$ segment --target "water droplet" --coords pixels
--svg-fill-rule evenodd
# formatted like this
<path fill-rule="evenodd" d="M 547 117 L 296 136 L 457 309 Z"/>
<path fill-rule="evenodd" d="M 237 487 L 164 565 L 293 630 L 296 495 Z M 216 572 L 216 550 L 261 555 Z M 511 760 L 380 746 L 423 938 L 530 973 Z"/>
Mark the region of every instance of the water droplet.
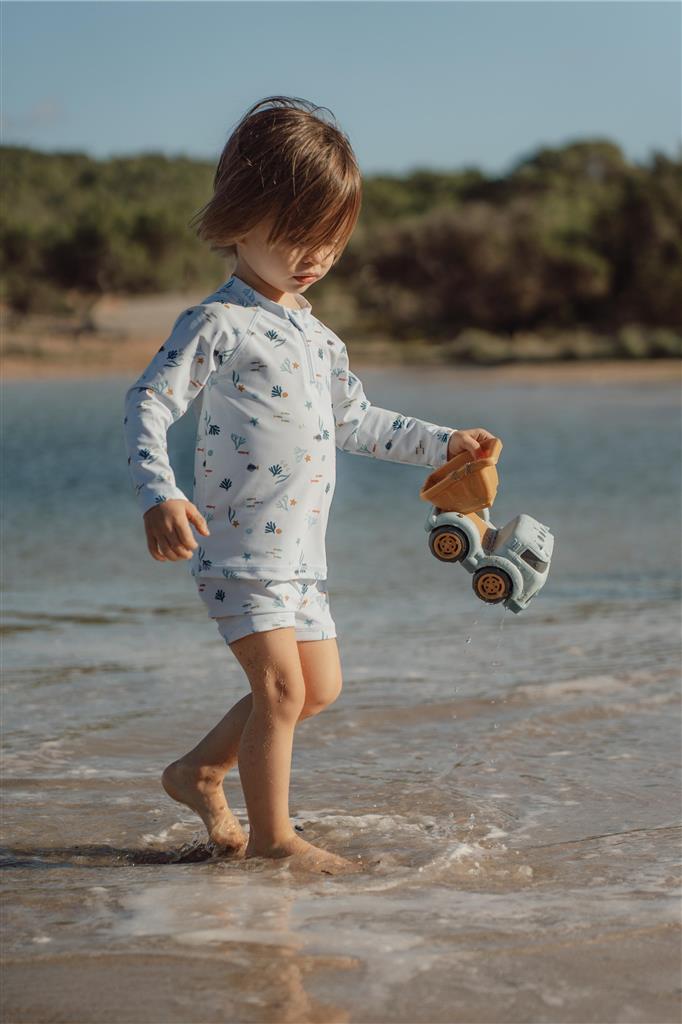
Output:
<path fill-rule="evenodd" d="M 471 636 L 469 636 L 465 638 L 465 642 L 466 644 L 470 644 L 472 641 L 472 640 Z"/>

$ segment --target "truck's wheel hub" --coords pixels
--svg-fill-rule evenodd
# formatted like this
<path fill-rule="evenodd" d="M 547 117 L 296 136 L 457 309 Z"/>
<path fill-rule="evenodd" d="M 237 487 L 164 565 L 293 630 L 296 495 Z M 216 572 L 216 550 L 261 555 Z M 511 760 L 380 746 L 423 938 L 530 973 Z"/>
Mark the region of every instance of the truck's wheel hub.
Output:
<path fill-rule="evenodd" d="M 455 560 L 461 555 L 463 548 L 463 544 L 460 537 L 456 534 L 452 533 L 442 533 L 434 540 L 434 546 L 437 552 L 441 557 Z"/>
<path fill-rule="evenodd" d="M 477 578 L 476 584 L 479 594 L 486 599 L 498 599 L 506 596 L 508 588 L 506 582 L 502 576 L 497 573 L 491 572 L 483 574 Z"/>

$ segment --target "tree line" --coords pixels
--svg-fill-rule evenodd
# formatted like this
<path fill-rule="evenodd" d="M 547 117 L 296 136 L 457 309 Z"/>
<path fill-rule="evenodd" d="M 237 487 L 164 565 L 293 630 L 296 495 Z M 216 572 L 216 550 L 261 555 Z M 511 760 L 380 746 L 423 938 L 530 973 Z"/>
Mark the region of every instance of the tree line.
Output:
<path fill-rule="evenodd" d="M 499 361 L 519 351 L 568 346 L 565 356 L 594 353 L 594 339 L 603 339 L 604 355 L 679 355 L 682 326 L 682 161 L 655 151 L 644 165 L 630 162 L 612 141 L 592 138 L 554 148 L 543 147 L 523 157 L 502 176 L 490 176 L 471 166 L 447 172 L 420 168 L 404 175 L 368 175 L 364 180 L 363 206 L 355 233 L 334 271 L 310 292 L 318 316 L 350 338 L 380 337 L 407 344 L 418 340 L 440 346 L 454 358 Z M 35 312 L 69 313 L 94 306 L 103 294 L 211 291 L 232 269 L 196 237 L 188 222 L 210 196 L 215 162 L 152 153 L 99 160 L 82 153 L 47 153 L 26 147 L 0 146 L 5 201 L 0 212 L 0 298 L 16 318 Z"/>

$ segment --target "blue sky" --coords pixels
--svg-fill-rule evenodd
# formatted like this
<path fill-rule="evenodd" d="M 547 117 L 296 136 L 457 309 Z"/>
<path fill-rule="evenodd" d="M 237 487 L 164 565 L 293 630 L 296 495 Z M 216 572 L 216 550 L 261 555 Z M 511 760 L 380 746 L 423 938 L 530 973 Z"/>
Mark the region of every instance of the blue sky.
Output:
<path fill-rule="evenodd" d="M 50 150 L 79 150 L 100 157 L 154 151 L 215 159 L 235 123 L 254 101 L 274 93 L 300 96 L 330 108 L 350 138 L 364 173 L 402 173 L 418 167 L 450 169 L 473 165 L 500 175 L 540 145 L 557 145 L 585 137 L 606 137 L 619 144 L 630 159 L 645 162 L 654 149 L 680 156 L 681 6 L 676 2 L 601 0 L 408 0 L 279 2 L 92 0 L 13 0 L 2 3 L 2 142 Z"/>

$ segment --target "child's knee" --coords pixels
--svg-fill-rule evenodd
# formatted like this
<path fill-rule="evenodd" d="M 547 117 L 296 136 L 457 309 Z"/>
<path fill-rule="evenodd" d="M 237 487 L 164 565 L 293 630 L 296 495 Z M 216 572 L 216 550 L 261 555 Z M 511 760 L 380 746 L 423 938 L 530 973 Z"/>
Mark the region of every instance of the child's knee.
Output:
<path fill-rule="evenodd" d="M 305 685 L 302 677 L 274 669 L 267 672 L 258 684 L 252 687 L 253 693 L 253 710 L 265 712 L 268 716 L 289 720 L 296 721 L 300 715 L 305 703 Z"/>
<path fill-rule="evenodd" d="M 318 714 L 333 703 L 340 695 L 342 688 L 342 679 L 340 676 L 327 682 L 325 686 L 307 687 L 303 710 L 303 717 L 307 717 Z"/>

